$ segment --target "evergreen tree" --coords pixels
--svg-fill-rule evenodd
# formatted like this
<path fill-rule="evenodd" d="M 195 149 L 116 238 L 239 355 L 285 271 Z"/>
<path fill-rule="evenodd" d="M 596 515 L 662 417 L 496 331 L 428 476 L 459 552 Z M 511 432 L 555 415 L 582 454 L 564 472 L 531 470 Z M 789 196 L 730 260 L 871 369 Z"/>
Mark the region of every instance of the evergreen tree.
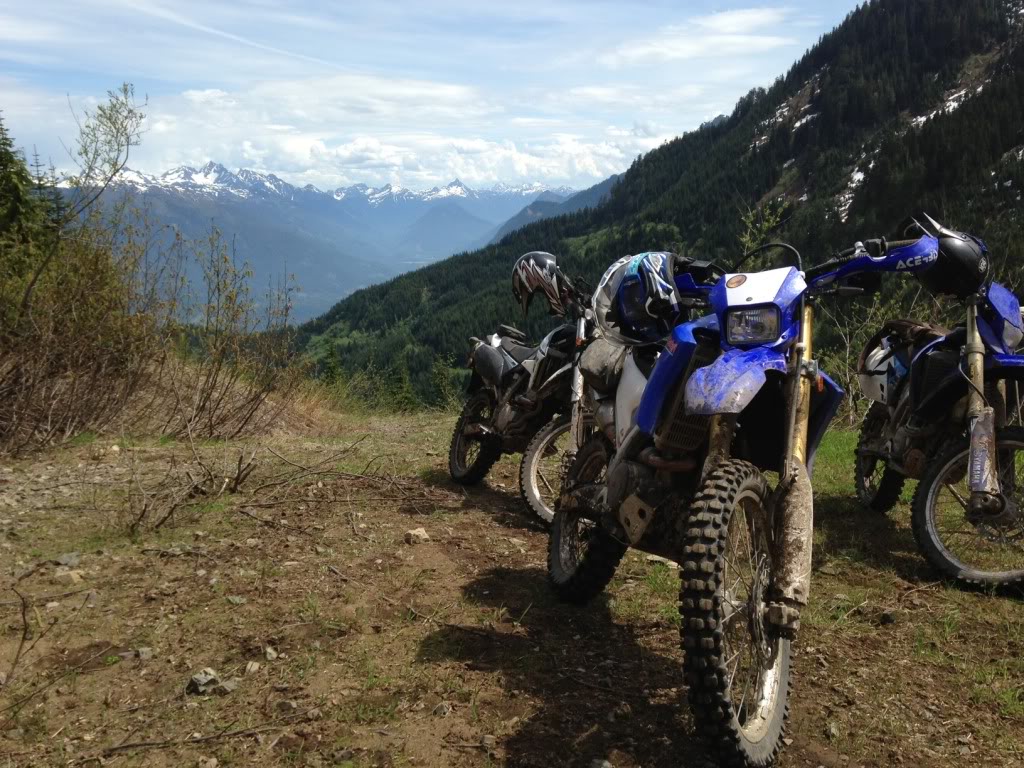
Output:
<path fill-rule="evenodd" d="M 31 227 L 34 221 L 35 208 L 32 192 L 32 178 L 23 156 L 17 151 L 0 114 L 0 243 L 6 240 L 21 243 L 27 241 Z"/>

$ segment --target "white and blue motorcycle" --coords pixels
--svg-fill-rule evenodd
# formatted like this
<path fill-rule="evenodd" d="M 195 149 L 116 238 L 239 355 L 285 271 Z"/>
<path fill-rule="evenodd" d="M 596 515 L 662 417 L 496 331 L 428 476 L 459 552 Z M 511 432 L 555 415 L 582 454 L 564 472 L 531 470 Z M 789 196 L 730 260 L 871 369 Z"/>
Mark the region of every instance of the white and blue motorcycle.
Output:
<path fill-rule="evenodd" d="M 786 244 L 770 244 L 756 250 L 782 248 L 796 265 L 759 272 L 725 274 L 707 294 L 712 314 L 676 325 L 661 346 L 631 328 L 629 286 L 638 266 L 632 258 L 617 262 L 604 276 L 594 298 L 594 313 L 606 339 L 628 344 L 617 377 L 582 363 L 599 429 L 581 448 L 566 477 L 549 541 L 549 582 L 560 599 L 581 604 L 605 589 L 628 546 L 659 555 L 680 563 L 681 637 L 690 704 L 700 732 L 709 737 L 728 765 L 765 766 L 774 762 L 782 746 L 790 681 L 790 647 L 809 596 L 813 522 L 812 474 L 816 450 L 845 393 L 818 367 L 811 350 L 815 305 L 821 295 L 858 295 L 875 286 L 879 272 L 916 272 L 938 262 L 938 238 L 928 235 L 889 245 L 882 239 L 859 244 L 820 266 L 804 271 L 798 251 Z"/>
<path fill-rule="evenodd" d="M 931 324 L 903 320 L 887 322 L 865 347 L 858 368 L 861 390 L 873 402 L 863 421 L 856 455 L 855 480 L 858 496 L 867 508 L 886 513 L 898 502 L 905 480 L 919 480 L 912 506 L 912 531 L 922 552 L 939 573 L 966 586 L 1006 587 L 1024 585 L 1024 522 L 1019 499 L 1024 456 L 1024 429 L 1019 424 L 1024 357 L 1016 352 L 1024 339 L 1020 301 L 1007 287 L 988 279 L 988 251 L 981 239 L 949 230 L 925 216 L 913 225 L 938 238 L 940 253 L 957 257 L 958 270 L 921 275 L 921 282 L 934 292 L 958 298 L 964 306 L 965 323 L 950 331 Z"/>

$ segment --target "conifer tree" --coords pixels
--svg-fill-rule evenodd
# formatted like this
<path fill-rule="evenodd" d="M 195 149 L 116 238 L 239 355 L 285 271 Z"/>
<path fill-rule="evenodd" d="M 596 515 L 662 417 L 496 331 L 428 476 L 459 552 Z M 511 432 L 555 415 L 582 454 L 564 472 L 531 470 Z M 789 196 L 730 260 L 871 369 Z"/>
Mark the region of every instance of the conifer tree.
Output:
<path fill-rule="evenodd" d="M 33 216 L 32 179 L 24 159 L 14 146 L 13 142 L 0 115 L 0 242 L 7 241 L 25 242 L 28 238 L 29 230 Z"/>

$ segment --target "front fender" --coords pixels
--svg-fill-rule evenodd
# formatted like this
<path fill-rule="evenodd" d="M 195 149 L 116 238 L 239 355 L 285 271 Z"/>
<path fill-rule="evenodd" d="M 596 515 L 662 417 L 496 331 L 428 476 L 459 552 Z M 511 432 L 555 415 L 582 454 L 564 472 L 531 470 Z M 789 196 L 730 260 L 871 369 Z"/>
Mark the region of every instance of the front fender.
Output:
<path fill-rule="evenodd" d="M 986 357 L 986 378 L 996 379 L 1000 378 L 1015 379 L 1024 378 L 1024 355 L 1016 354 L 992 354 Z"/>
<path fill-rule="evenodd" d="M 686 413 L 692 415 L 738 414 L 743 411 L 766 382 L 766 372 L 773 371 L 784 373 L 788 370 L 786 360 L 782 352 L 762 347 L 747 350 L 733 349 L 726 352 L 713 363 L 695 371 L 686 384 L 685 401 Z"/>

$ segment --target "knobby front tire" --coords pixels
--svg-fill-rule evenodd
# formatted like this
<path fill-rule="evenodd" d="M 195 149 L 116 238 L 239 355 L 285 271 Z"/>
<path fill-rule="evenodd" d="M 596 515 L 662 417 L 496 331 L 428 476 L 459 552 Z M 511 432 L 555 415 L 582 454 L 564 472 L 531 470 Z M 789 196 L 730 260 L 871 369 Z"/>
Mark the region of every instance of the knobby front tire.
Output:
<path fill-rule="evenodd" d="M 773 764 L 781 750 L 788 713 L 790 678 L 790 640 L 772 636 L 765 625 L 764 608 L 772 570 L 772 537 L 767 508 L 768 485 L 761 473 L 748 462 L 729 460 L 722 463 L 707 477 L 682 523 L 680 587 L 681 637 L 689 700 L 698 732 L 704 735 L 718 754 L 719 765 L 759 768 Z"/>
<path fill-rule="evenodd" d="M 967 477 L 970 444 L 967 435 L 949 442 L 929 466 L 916 491 L 912 505 L 912 529 L 917 544 L 928 561 L 940 574 L 965 586 L 976 587 L 1018 587 L 1024 585 L 1024 427 L 1007 427 L 997 432 L 996 441 L 1000 484 L 1008 499 L 1007 509 L 1000 516 L 971 521 L 966 510 L 970 494 Z"/>

